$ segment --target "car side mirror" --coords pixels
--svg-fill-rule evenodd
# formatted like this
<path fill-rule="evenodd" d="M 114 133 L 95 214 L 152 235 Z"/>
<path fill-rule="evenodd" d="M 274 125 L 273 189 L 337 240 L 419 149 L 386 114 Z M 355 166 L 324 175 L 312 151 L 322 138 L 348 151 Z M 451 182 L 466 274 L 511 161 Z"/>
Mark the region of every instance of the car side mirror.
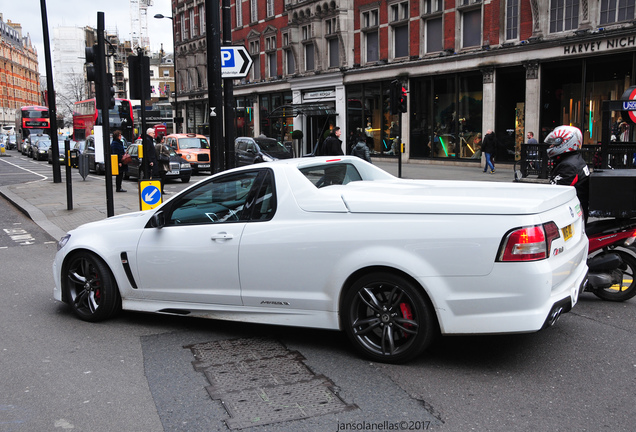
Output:
<path fill-rule="evenodd" d="M 160 229 L 164 227 L 165 225 L 165 216 L 163 211 L 158 211 L 152 216 L 151 221 L 151 226 L 155 228 Z"/>

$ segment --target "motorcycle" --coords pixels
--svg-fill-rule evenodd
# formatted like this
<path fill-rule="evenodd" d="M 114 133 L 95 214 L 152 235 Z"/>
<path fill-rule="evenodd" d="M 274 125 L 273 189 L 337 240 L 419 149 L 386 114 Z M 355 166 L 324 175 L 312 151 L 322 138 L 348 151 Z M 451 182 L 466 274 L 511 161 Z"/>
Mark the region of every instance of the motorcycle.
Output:
<path fill-rule="evenodd" d="M 603 219 L 587 223 L 586 231 L 589 241 L 589 247 L 587 264 L 589 269 L 584 291 L 591 292 L 601 299 L 619 302 L 630 299 L 636 295 L 636 257 L 629 252 L 630 250 L 636 253 L 636 219 Z"/>

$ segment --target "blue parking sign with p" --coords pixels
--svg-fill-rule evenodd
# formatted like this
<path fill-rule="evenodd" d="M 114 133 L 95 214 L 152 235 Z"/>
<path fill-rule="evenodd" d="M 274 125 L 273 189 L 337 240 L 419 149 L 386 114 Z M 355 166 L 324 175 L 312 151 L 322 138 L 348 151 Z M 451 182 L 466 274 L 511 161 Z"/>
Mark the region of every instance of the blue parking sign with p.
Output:
<path fill-rule="evenodd" d="M 226 68 L 230 68 L 235 67 L 236 62 L 233 54 L 234 54 L 233 50 L 223 49 L 221 49 L 221 66 Z"/>

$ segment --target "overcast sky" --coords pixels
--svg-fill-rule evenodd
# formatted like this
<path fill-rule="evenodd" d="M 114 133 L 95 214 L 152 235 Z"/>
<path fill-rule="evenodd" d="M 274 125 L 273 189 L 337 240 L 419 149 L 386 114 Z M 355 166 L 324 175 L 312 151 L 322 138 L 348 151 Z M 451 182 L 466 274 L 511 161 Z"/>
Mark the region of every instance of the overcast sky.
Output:
<path fill-rule="evenodd" d="M 117 31 L 121 40 L 130 40 L 131 17 L 129 0 L 107 0 L 96 2 L 89 0 L 45 0 L 48 22 L 51 51 L 53 50 L 53 29 L 60 26 L 97 27 L 97 12 L 104 12 L 105 27 L 107 31 Z M 23 36 L 30 35 L 31 39 L 37 50 L 40 71 L 44 76 L 46 68 L 45 62 L 41 8 L 41 0 L 2 0 L 0 11 L 5 22 L 11 21 L 22 25 Z M 152 0 L 153 5 L 148 8 L 148 34 L 152 51 L 159 51 L 162 42 L 165 52 L 172 52 L 172 34 L 171 19 L 155 19 L 154 15 L 161 13 L 166 16 L 171 16 L 171 0 Z"/>

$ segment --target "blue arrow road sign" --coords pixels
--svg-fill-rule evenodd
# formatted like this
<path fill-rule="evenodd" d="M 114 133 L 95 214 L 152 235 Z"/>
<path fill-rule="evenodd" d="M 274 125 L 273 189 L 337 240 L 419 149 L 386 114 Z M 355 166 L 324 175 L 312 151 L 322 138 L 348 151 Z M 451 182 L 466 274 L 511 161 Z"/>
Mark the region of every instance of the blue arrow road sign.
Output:
<path fill-rule="evenodd" d="M 144 202 L 149 205 L 153 205 L 159 202 L 161 198 L 161 192 L 155 185 L 150 185 L 143 188 L 141 192 L 141 197 Z"/>

